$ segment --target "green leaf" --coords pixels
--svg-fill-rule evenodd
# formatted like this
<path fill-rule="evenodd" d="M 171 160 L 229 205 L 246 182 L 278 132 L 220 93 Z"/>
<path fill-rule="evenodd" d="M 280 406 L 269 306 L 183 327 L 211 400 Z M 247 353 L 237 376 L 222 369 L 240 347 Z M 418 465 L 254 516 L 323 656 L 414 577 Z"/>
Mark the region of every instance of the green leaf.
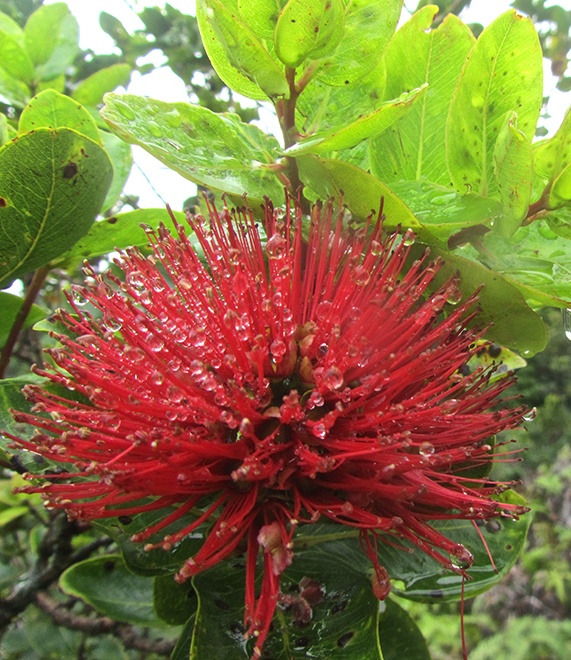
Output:
<path fill-rule="evenodd" d="M 445 137 L 446 118 L 454 90 L 464 62 L 475 42 L 473 35 L 467 26 L 454 15 L 448 15 L 436 30 L 429 29 L 438 10 L 435 5 L 429 5 L 416 13 L 397 32 L 387 48 L 384 59 L 385 66 L 388 73 L 384 98 L 390 98 L 398 95 L 404 90 L 417 88 L 428 83 L 429 91 L 412 107 L 411 111 L 389 130 L 370 142 L 371 170 L 378 178 L 388 183 L 393 181 L 425 178 L 438 184 L 450 185 L 446 162 Z"/>
<path fill-rule="evenodd" d="M 571 110 L 568 110 L 562 123 L 556 134 L 550 139 L 539 142 L 533 146 L 534 184 L 534 200 L 540 197 L 545 187 L 556 180 L 562 172 L 571 162 Z"/>
<path fill-rule="evenodd" d="M 510 10 L 498 18 L 482 32 L 464 67 L 453 97 L 447 122 L 447 148 L 449 172 L 456 189 L 462 192 L 472 191 L 484 196 L 496 193 L 497 189 L 493 168 L 495 143 L 507 113 L 516 111 L 518 118 L 518 128 L 531 143 L 543 100 L 542 73 L 542 54 L 538 36 L 532 21 Z"/>
<path fill-rule="evenodd" d="M 32 83 L 34 79 L 34 66 L 25 48 L 20 44 L 16 38 L 0 31 L 0 67 L 11 77 L 28 85 Z"/>
<path fill-rule="evenodd" d="M 179 638 L 175 648 L 170 656 L 170 660 L 189 660 L 191 643 L 194 630 L 195 616 L 193 615 L 186 623 Z"/>
<path fill-rule="evenodd" d="M 555 180 L 549 196 L 549 207 L 553 208 L 567 204 L 571 201 L 571 163 L 569 163 L 558 176 Z"/>
<path fill-rule="evenodd" d="M 23 438 L 31 437 L 33 433 L 33 429 L 28 425 L 16 423 L 10 411 L 13 409 L 21 411 L 29 411 L 31 405 L 24 396 L 21 391 L 24 386 L 30 383 L 34 383 L 43 382 L 43 380 L 31 374 L 25 376 L 13 378 L 0 379 L 0 429 Z M 31 452 L 27 454 L 31 457 Z"/>
<path fill-rule="evenodd" d="M 460 274 L 460 287 L 465 300 L 483 285 L 476 308 L 477 314 L 475 321 L 478 327 L 489 327 L 485 335 L 488 340 L 522 353 L 525 357 L 529 357 L 543 350 L 547 342 L 547 330 L 542 318 L 527 305 L 521 292 L 514 282 L 474 261 L 433 247 L 431 251 L 431 257 L 441 257 L 443 264 L 434 280 L 434 287 L 440 286 L 455 275 Z M 415 245 L 413 249 L 413 256 L 418 259 L 424 254 L 425 246 Z"/>
<path fill-rule="evenodd" d="M 289 95 L 289 88 L 284 72 L 240 16 L 236 0 L 223 3 L 218 0 L 199 0 L 196 7 L 198 23 L 207 53 L 214 67 L 222 80 L 236 91 L 250 97 L 252 90 L 255 94 L 252 98 L 277 98 Z M 242 82 L 244 78 L 254 85 L 243 87 Z M 258 90 L 262 90 L 264 96 L 260 97 Z"/>
<path fill-rule="evenodd" d="M 381 644 L 383 660 L 400 660 L 407 658 L 418 660 L 432 660 L 425 640 L 418 627 L 407 612 L 391 598 L 381 603 L 380 629 L 379 633 Z"/>
<path fill-rule="evenodd" d="M 508 237 L 514 234 L 527 214 L 531 197 L 533 174 L 533 156 L 531 144 L 526 137 L 517 127 L 517 112 L 507 113 L 504 124 L 500 130 L 494 150 L 494 164 L 496 183 L 502 205 L 502 212 L 494 222 L 494 229 L 504 236 Z"/>
<path fill-rule="evenodd" d="M 177 625 L 184 624 L 195 613 L 197 606 L 197 599 L 194 590 L 190 581 L 180 584 L 175 581 L 174 574 L 154 577 L 153 598 L 154 608 L 156 613 L 162 620 L 171 625 Z"/>
<path fill-rule="evenodd" d="M 0 62 L 0 94 L 12 105 L 17 108 L 21 108 L 25 106 L 31 96 L 31 95 L 28 85 L 15 78 L 4 69 Z"/>
<path fill-rule="evenodd" d="M 383 200 L 383 212 L 386 217 L 384 227 L 390 230 L 400 226 L 413 229 L 418 236 L 424 237 L 430 242 L 437 242 L 424 228 L 415 217 L 411 211 L 392 190 L 369 174 L 353 165 L 340 161 L 313 156 L 303 156 L 297 159 L 301 180 L 319 197 L 323 199 L 330 197 L 338 199 L 342 197 L 344 202 L 349 208 L 354 217 L 360 220 L 365 220 L 374 208 L 378 211 L 381 200 Z"/>
<path fill-rule="evenodd" d="M 29 512 L 29 508 L 26 506 L 12 506 L 8 508 L 0 511 L 0 528 L 7 525 L 13 521 Z"/>
<path fill-rule="evenodd" d="M 194 182 L 207 187 L 239 195 L 246 193 L 252 198 L 261 199 L 266 195 L 274 199 L 283 199 L 283 187 L 274 173 L 266 167 L 275 161 L 279 146 L 276 139 L 266 135 L 255 126 L 244 124 L 234 115 L 219 115 L 203 107 L 182 103 L 170 103 L 129 95 L 108 94 L 105 98 L 106 104 L 102 112 L 103 117 L 118 136 L 130 143 L 138 144 L 168 166 Z"/>
<path fill-rule="evenodd" d="M 63 127 L 72 129 L 96 142 L 100 142 L 100 135 L 95 122 L 87 110 L 69 97 L 50 89 L 40 93 L 30 100 L 20 117 L 18 129 L 20 135 L 33 131 L 41 127 L 56 129 Z"/>
<path fill-rule="evenodd" d="M 140 209 L 120 214 L 94 222 L 89 231 L 69 251 L 62 255 L 62 262 L 67 263 L 105 255 L 117 249 L 124 249 L 131 246 L 142 247 L 149 245 L 148 237 L 141 225 L 142 223 L 156 230 L 160 224 L 173 225 L 170 216 L 166 209 Z M 176 212 L 174 214 L 178 222 L 184 223 L 185 219 L 184 213 Z"/>
<path fill-rule="evenodd" d="M 408 113 L 418 99 L 422 97 L 426 91 L 426 86 L 404 93 L 396 99 L 382 103 L 376 110 L 361 117 L 344 127 L 339 129 L 322 133 L 317 133 L 301 140 L 296 144 L 285 151 L 286 155 L 295 156 L 308 153 L 316 153 L 320 154 L 331 151 L 350 148 L 362 141 L 381 133 Z"/>
<path fill-rule="evenodd" d="M 250 28 L 259 39 L 269 47 L 273 44 L 276 24 L 280 13 L 289 0 L 237 0 L 237 6 L 243 20 Z"/>
<path fill-rule="evenodd" d="M 312 607 L 312 620 L 303 626 L 295 622 L 294 608 L 284 611 L 278 608 L 274 620 L 274 631 L 269 636 L 264 649 L 265 654 L 277 660 L 301 660 L 308 657 L 337 658 L 345 660 L 382 659 L 378 633 L 379 603 L 372 591 L 371 582 L 372 568 L 358 543 L 347 543 L 343 539 L 304 549 L 301 539 L 296 545 L 296 555 L 292 566 L 281 576 L 281 593 L 293 595 L 300 593 L 299 584 L 302 578 L 308 577 L 316 582 L 324 593 L 323 600 Z M 250 657 L 253 640 L 245 644 L 243 640 L 244 585 L 245 569 L 241 562 L 234 564 L 226 562 L 207 572 L 197 575 L 193 580 L 199 603 L 190 653 L 190 658 L 198 660 L 210 654 L 221 660 L 233 660 Z"/>
<path fill-rule="evenodd" d="M 99 131 L 100 138 L 113 166 L 113 179 L 101 208 L 104 211 L 112 207 L 118 201 L 120 197 L 126 182 L 130 174 L 133 162 L 132 147 L 112 133 L 107 131 Z"/>
<path fill-rule="evenodd" d="M 476 529 L 471 521 L 461 520 L 436 521 L 430 524 L 456 542 L 468 547 L 474 557 L 474 562 L 467 572 L 471 578 L 464 583 L 464 597 L 470 598 L 485 592 L 500 581 L 510 571 L 523 550 L 531 519 L 531 515 L 525 515 L 516 521 L 506 518 L 494 519 Z M 432 602 L 442 600 L 459 600 L 462 596 L 462 576 L 446 570 L 432 558 L 416 550 L 411 554 L 385 544 L 378 555 L 380 561 L 401 586 L 393 588 L 396 595 L 415 601 Z M 524 506 L 526 501 L 513 491 L 509 491 L 501 496 L 502 501 Z M 492 564 L 487 550 L 478 532 L 482 533 L 497 571 Z"/>
<path fill-rule="evenodd" d="M 334 52 L 320 60 L 320 67 L 317 76 L 320 80 L 329 85 L 339 86 L 348 85 L 358 80 L 371 70 L 379 60 L 394 32 L 402 10 L 402 0 L 353 0 L 345 3 L 345 24 L 341 40 Z"/>
<path fill-rule="evenodd" d="M 17 277 L 47 263 L 67 250 L 88 230 L 101 206 L 112 177 L 112 167 L 103 149 L 93 141 L 70 129 L 62 128 L 55 130 L 42 128 L 22 136 L 0 149 L 0 223 L 4 227 L 0 239 L 0 282 L 8 283 Z"/>
<path fill-rule="evenodd" d="M 19 297 L 6 292 L 0 292 L 0 309 L 2 309 L 2 313 L 0 316 L 0 349 L 4 346 L 8 337 L 10 330 L 19 311 L 24 301 Z M 47 316 L 48 312 L 37 305 L 33 305 L 24 323 L 24 327 L 28 327 L 39 321 Z"/>
<path fill-rule="evenodd" d="M 560 232 L 555 233 L 547 222 L 538 219 L 530 225 L 520 228 L 509 240 L 494 233 L 487 234 L 483 240 L 484 246 L 491 258 L 490 265 L 512 284 L 517 287 L 531 304 L 542 306 L 568 307 L 571 300 L 571 236 L 564 237 Z"/>
<path fill-rule="evenodd" d="M 24 29 L 26 41 L 26 48 L 35 66 L 36 76 L 42 80 L 50 80 L 62 74 L 73 62 L 79 50 L 79 29 L 77 21 L 65 3 L 61 2 L 42 6 L 29 17 Z"/>
<path fill-rule="evenodd" d="M 290 0 L 282 11 L 275 27 L 275 49 L 277 57 L 287 66 L 295 69 L 308 58 L 317 59 L 332 52 L 337 46 L 342 38 L 344 23 L 344 8 L 341 0 Z"/>
<path fill-rule="evenodd" d="M 129 82 L 131 74 L 131 66 L 127 64 L 114 64 L 114 65 L 100 69 L 80 82 L 73 91 L 71 97 L 84 106 L 96 106 L 102 103 L 104 94 L 112 91 L 119 86 L 126 86 Z"/>
<path fill-rule="evenodd" d="M 106 555 L 88 559 L 73 565 L 62 574 L 59 580 L 59 587 L 67 594 L 85 601 L 100 613 L 114 620 L 132 624 L 157 626 L 162 624 L 155 614 L 153 606 L 153 581 L 129 572 L 120 555 Z"/>
<path fill-rule="evenodd" d="M 392 182 L 391 187 L 392 191 L 401 199 L 406 201 L 407 205 L 418 220 L 424 226 L 436 237 L 442 240 L 447 240 L 450 236 L 464 228 L 480 224 L 488 224 L 501 214 L 501 207 L 498 201 L 488 198 L 480 197 L 474 194 L 461 195 L 448 186 L 437 185 L 427 181 L 413 181 Z"/>

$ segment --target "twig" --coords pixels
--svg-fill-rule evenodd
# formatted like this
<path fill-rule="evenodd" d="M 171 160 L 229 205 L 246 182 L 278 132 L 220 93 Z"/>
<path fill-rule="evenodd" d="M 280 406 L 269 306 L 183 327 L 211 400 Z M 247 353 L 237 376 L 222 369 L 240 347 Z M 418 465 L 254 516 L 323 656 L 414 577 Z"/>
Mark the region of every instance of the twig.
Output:
<path fill-rule="evenodd" d="M 24 300 L 17 314 L 5 344 L 0 355 L 0 379 L 4 378 L 13 350 L 29 313 L 50 270 L 49 266 L 43 266 L 35 271 L 33 278 L 28 289 Z"/>
<path fill-rule="evenodd" d="M 118 638 L 126 649 L 130 649 L 148 653 L 153 653 L 164 656 L 169 656 L 174 648 L 175 642 L 162 639 L 154 639 L 142 637 L 140 631 L 129 625 L 115 621 L 107 617 L 78 615 L 65 609 L 65 606 L 58 602 L 47 594 L 42 592 L 36 594 L 35 601 L 36 605 L 49 616 L 58 625 L 70 629 L 80 631 L 91 636 L 110 634 Z"/>

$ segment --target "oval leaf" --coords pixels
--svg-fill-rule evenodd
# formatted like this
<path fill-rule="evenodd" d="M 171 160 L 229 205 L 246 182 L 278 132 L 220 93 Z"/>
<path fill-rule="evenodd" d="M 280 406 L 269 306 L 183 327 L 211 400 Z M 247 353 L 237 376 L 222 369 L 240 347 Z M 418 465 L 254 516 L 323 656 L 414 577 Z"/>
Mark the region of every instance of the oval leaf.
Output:
<path fill-rule="evenodd" d="M 23 303 L 23 299 L 15 295 L 5 292 L 0 292 L 0 308 L 3 312 L 0 316 L 0 348 L 3 347 L 8 337 L 10 330 Z M 24 323 L 24 327 L 28 327 L 41 320 L 47 316 L 48 312 L 37 305 L 33 305 Z"/>
<path fill-rule="evenodd" d="M 190 180 L 207 187 L 239 195 L 246 193 L 252 198 L 261 199 L 266 195 L 274 199 L 283 199 L 283 187 L 274 173 L 266 167 L 273 162 L 279 146 L 276 139 L 266 135 L 255 126 L 242 123 L 236 115 L 219 115 L 203 107 L 184 103 L 170 103 L 129 95 L 108 94 L 105 98 L 106 104 L 101 114 L 116 134 L 126 141 L 141 146 L 161 161 Z"/>
<path fill-rule="evenodd" d="M 543 69 L 541 48 L 538 36 L 532 21 L 511 10 L 502 15 L 482 32 L 464 67 L 453 97 L 447 121 L 446 145 L 449 171 L 455 188 L 463 193 L 470 191 L 485 196 L 498 192 L 494 175 L 493 158 L 496 141 L 506 113 L 516 111 L 518 118 L 518 128 L 529 141 L 533 138 L 543 99 L 542 73 Z"/>
<path fill-rule="evenodd" d="M 72 94 L 72 98 L 83 105 L 92 106 L 97 106 L 102 102 L 104 94 L 112 91 L 120 86 L 126 86 L 129 82 L 131 74 L 131 67 L 127 64 L 117 64 L 103 68 L 78 83 Z"/>
<path fill-rule="evenodd" d="M 4 146 L 0 151 L 0 223 L 3 229 L 0 239 L 0 282 L 9 282 L 21 275 L 47 263 L 67 250 L 88 230 L 101 206 L 112 177 L 112 166 L 104 150 L 93 141 L 70 129 L 61 128 L 57 131 L 42 128 L 22 136 Z"/>

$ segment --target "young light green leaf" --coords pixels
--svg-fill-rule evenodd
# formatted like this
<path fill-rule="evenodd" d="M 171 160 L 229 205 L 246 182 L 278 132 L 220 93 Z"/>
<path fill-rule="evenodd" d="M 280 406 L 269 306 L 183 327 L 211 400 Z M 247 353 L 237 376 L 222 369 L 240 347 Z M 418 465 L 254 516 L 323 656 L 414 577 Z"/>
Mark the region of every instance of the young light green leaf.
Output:
<path fill-rule="evenodd" d="M 407 114 L 413 106 L 426 92 L 426 84 L 422 87 L 405 93 L 396 99 L 382 103 L 377 109 L 370 113 L 360 117 L 355 121 L 340 129 L 326 132 L 317 133 L 300 141 L 284 152 L 288 155 L 295 156 L 308 153 L 316 153 L 320 154 L 332 151 L 350 148 L 362 141 L 379 134 Z"/>
<path fill-rule="evenodd" d="M 410 112 L 387 131 L 372 140 L 370 144 L 371 171 L 380 179 L 388 183 L 401 180 L 414 180 L 423 177 L 437 184 L 450 185 L 446 162 L 445 137 L 446 118 L 454 90 L 464 62 L 475 42 L 473 35 L 467 26 L 453 14 L 448 15 L 436 30 L 429 29 L 438 10 L 434 4 L 423 8 L 398 30 L 385 52 L 384 63 L 388 74 L 384 98 L 396 97 L 403 90 L 417 88 L 429 84 L 429 91 L 412 107 Z"/>
<path fill-rule="evenodd" d="M 280 13 L 289 0 L 237 0 L 237 4 L 241 17 L 259 39 L 269 48 L 273 45 L 276 23 Z"/>
<path fill-rule="evenodd" d="M 438 185 L 425 181 L 412 181 L 392 182 L 391 189 L 400 199 L 406 200 L 407 205 L 418 220 L 436 237 L 444 241 L 457 232 L 468 227 L 482 224 L 488 225 L 501 214 L 501 204 L 496 200 L 480 197 L 474 194 L 461 195 L 449 186 Z"/>
<path fill-rule="evenodd" d="M 0 282 L 7 284 L 19 276 L 47 263 L 70 248 L 89 228 L 101 206 L 112 177 L 112 166 L 104 150 L 95 142 L 71 129 L 60 128 L 56 131 L 40 127 L 36 131 L 21 136 L 0 149 L 0 219 L 3 229 L 0 239 Z"/>
<path fill-rule="evenodd" d="M 2 67 L 2 63 L 0 61 L 0 93 L 4 99 L 17 108 L 23 108 L 31 97 L 29 86 L 23 82 L 15 78 L 11 75 Z"/>
<path fill-rule="evenodd" d="M 399 226 L 413 229 L 418 236 L 433 243 L 439 243 L 419 222 L 401 199 L 383 183 L 353 165 L 340 161 L 308 155 L 297 159 L 301 179 L 317 196 L 323 199 L 330 197 L 338 199 L 342 197 L 343 201 L 350 209 L 354 217 L 360 220 L 367 218 L 372 211 L 377 212 L 381 203 L 383 204 L 383 212 L 386 217 L 384 224 L 385 229 L 394 229 Z"/>
<path fill-rule="evenodd" d="M 126 64 L 116 64 L 101 69 L 81 81 L 73 91 L 71 97 L 84 106 L 97 106 L 102 102 L 104 94 L 112 91 L 119 86 L 126 86 L 129 82 L 132 70 L 130 65 Z"/>
<path fill-rule="evenodd" d="M 118 200 L 122 192 L 131 171 L 133 160 L 132 150 L 131 146 L 111 132 L 105 131 L 99 131 L 100 138 L 113 166 L 113 178 L 112 182 L 102 206 L 102 210 L 104 211 L 112 207 Z"/>
<path fill-rule="evenodd" d="M 20 44 L 16 38 L 6 33 L 0 32 L 0 66 L 9 76 L 17 81 L 31 85 L 34 80 L 34 66 L 25 48 Z"/>
<path fill-rule="evenodd" d="M 556 178 L 551 189 L 549 197 L 549 208 L 555 208 L 571 202 L 571 163 L 569 163 Z"/>
<path fill-rule="evenodd" d="M 517 127 L 517 113 L 507 113 L 504 123 L 499 132 L 493 156 L 496 184 L 502 206 L 502 211 L 494 222 L 494 229 L 504 236 L 508 237 L 514 234 L 527 214 L 531 197 L 533 173 L 533 156 L 531 144 L 526 137 Z"/>
<path fill-rule="evenodd" d="M 0 316 L 0 349 L 4 346 L 9 333 L 23 302 L 21 298 L 15 295 L 2 291 L 0 294 L 0 308 L 3 312 Z M 33 305 L 24 323 L 24 327 L 28 327 L 39 321 L 47 316 L 48 312 L 37 305 Z"/>
<path fill-rule="evenodd" d="M 77 21 L 65 3 L 59 2 L 54 4 L 42 6 L 29 17 L 24 29 L 26 41 L 26 49 L 35 67 L 36 77 L 41 80 L 50 80 L 62 74 L 72 63 L 79 50 L 79 27 Z"/>
<path fill-rule="evenodd" d="M 533 201 L 540 197 L 545 187 L 554 182 L 561 173 L 565 167 L 571 163 L 571 109 L 566 114 L 564 119 L 558 131 L 552 138 L 536 143 L 533 147 L 534 179 L 534 192 Z"/>
<path fill-rule="evenodd" d="M 88 559 L 75 564 L 66 570 L 60 577 L 59 586 L 65 593 L 80 599 L 92 606 L 100 613 L 114 620 L 132 624 L 157 626 L 164 625 L 155 613 L 153 605 L 153 581 L 148 578 L 135 575 L 128 570 L 120 555 L 105 555 Z"/>
<path fill-rule="evenodd" d="M 228 67 L 232 67 L 235 71 L 255 85 L 254 90 L 259 89 L 269 98 L 275 99 L 289 95 L 289 87 L 283 70 L 272 57 L 241 17 L 239 13 L 236 1 L 223 3 L 219 0 L 197 0 L 197 17 L 206 51 L 219 75 L 226 83 L 240 93 L 246 93 L 240 88 L 234 87 L 235 78 L 227 77 Z M 257 94 L 254 98 L 260 98 Z"/>
<path fill-rule="evenodd" d="M 344 8 L 341 0 L 290 0 L 280 14 L 275 29 L 275 49 L 277 57 L 287 66 L 294 69 L 301 65 L 306 59 L 317 59 L 330 53 L 336 48 L 343 34 L 344 22 Z"/>
<path fill-rule="evenodd" d="M 62 127 L 71 128 L 96 142 L 100 142 L 100 134 L 95 122 L 87 110 L 69 97 L 49 89 L 38 93 L 26 106 L 20 117 L 18 129 L 20 135 L 33 131 L 41 127 L 49 128 L 55 130 Z"/>
<path fill-rule="evenodd" d="M 461 192 L 473 191 L 482 196 L 497 194 L 497 185 L 494 173 L 494 151 L 497 138 L 507 112 L 517 112 L 518 128 L 529 142 L 533 138 L 543 99 L 542 76 L 543 65 L 541 48 L 538 36 L 532 21 L 510 10 L 498 18 L 482 32 L 464 67 L 453 97 L 447 121 L 446 138 L 447 156 L 449 172 L 455 187 Z"/>
<path fill-rule="evenodd" d="M 148 246 L 148 236 L 142 228 L 141 223 L 156 230 L 160 224 L 171 225 L 172 221 L 166 209 L 150 209 L 139 209 L 96 221 L 85 235 L 67 252 L 58 260 L 57 265 L 70 264 L 76 261 L 105 255 L 117 249 L 124 249 L 131 246 L 138 247 Z M 182 223 L 186 220 L 184 213 L 173 212 L 177 221 Z"/>
<path fill-rule="evenodd" d="M 165 164 L 192 181 L 215 190 L 241 195 L 247 192 L 253 199 L 261 199 L 266 195 L 275 199 L 283 199 L 283 188 L 277 177 L 267 166 L 275 161 L 279 147 L 277 139 L 266 135 L 256 127 L 244 124 L 231 116 L 217 114 L 203 107 L 182 103 L 170 103 L 129 95 L 108 94 L 105 98 L 106 104 L 102 111 L 102 116 L 117 135 L 128 142 L 140 145 Z"/>
<path fill-rule="evenodd" d="M 329 85 L 342 86 L 351 84 L 358 80 L 371 70 L 379 61 L 389 41 L 393 35 L 402 10 L 403 0 L 354 0 L 345 3 L 345 22 L 341 40 L 333 53 L 322 58 L 317 78 Z"/>

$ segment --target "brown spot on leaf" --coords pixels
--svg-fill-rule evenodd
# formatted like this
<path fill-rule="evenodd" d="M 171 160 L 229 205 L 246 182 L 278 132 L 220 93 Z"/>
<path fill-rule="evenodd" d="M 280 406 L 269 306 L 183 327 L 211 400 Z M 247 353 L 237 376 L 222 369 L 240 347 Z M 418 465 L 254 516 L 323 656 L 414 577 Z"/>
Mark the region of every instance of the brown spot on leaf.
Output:
<path fill-rule="evenodd" d="M 107 219 L 107 221 L 110 224 L 115 224 L 118 220 L 118 218 L 114 216 L 111 217 Z"/>
<path fill-rule="evenodd" d="M 78 171 L 78 167 L 75 162 L 71 161 L 64 166 L 63 171 L 63 177 L 66 179 L 70 179 L 76 176 Z"/>

